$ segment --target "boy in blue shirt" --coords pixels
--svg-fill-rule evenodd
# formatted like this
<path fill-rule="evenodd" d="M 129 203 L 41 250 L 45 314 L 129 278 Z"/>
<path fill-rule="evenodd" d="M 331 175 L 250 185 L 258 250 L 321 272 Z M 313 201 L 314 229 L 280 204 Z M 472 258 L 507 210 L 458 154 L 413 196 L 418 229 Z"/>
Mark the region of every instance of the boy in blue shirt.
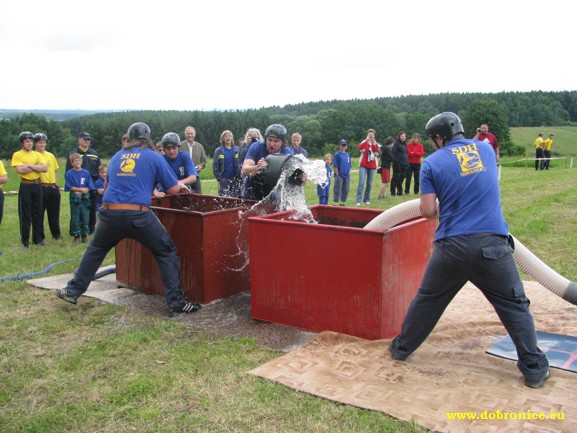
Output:
<path fill-rule="evenodd" d="M 72 167 L 65 175 L 65 186 L 64 190 L 70 192 L 71 228 L 71 232 L 74 237 L 73 243 L 78 243 L 80 238 L 84 244 L 87 242 L 87 236 L 89 229 L 90 206 L 91 204 L 89 191 L 97 190 L 88 171 L 82 168 L 82 156 L 77 153 L 73 153 L 69 156 Z"/>
<path fill-rule="evenodd" d="M 95 183 L 95 187 L 98 195 L 97 206 L 99 210 L 101 206 L 103 199 L 105 181 L 108 173 L 108 168 L 107 164 L 102 164 L 99 168 L 99 177 Z"/>
<path fill-rule="evenodd" d="M 335 178 L 334 187 L 334 205 L 345 206 L 350 186 L 350 173 L 352 166 L 350 156 L 347 151 L 347 142 L 345 139 L 341 139 L 338 144 L 339 146 L 339 151 L 334 154 L 334 180 Z"/>
<path fill-rule="evenodd" d="M 164 157 L 167 162 L 175 174 L 178 180 L 185 184 L 190 189 L 192 189 L 192 184 L 198 181 L 198 173 L 189 154 L 185 152 L 180 152 L 180 139 L 177 133 L 170 132 L 163 135 L 162 142 L 165 153 Z"/>

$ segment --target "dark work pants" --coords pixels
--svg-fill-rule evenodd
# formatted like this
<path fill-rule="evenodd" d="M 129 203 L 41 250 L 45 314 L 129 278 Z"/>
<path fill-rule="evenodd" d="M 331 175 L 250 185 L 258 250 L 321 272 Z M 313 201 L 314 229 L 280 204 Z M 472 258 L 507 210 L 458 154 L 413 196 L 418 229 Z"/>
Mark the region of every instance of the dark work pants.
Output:
<path fill-rule="evenodd" d="M 60 238 L 61 234 L 60 223 L 60 217 L 61 195 L 59 188 L 56 186 L 49 187 L 42 186 L 43 198 L 43 221 L 44 219 L 44 213 L 47 213 L 49 228 L 53 238 Z M 42 239 L 45 239 L 44 224 L 42 224 Z"/>
<path fill-rule="evenodd" d="M 21 241 L 24 246 L 28 246 L 30 237 L 30 229 L 32 226 L 32 239 L 34 244 L 39 244 L 42 240 L 43 210 L 42 193 L 40 184 L 27 184 L 21 183 L 19 188 L 18 201 L 18 208 L 20 224 L 20 229 Z"/>
<path fill-rule="evenodd" d="M 539 169 L 543 170 L 544 166 L 544 162 L 542 158 L 544 158 L 544 149 L 540 148 L 536 148 L 536 155 L 535 166 L 535 170 L 539 170 Z"/>
<path fill-rule="evenodd" d="M 403 182 L 407 174 L 407 168 L 402 166 L 398 164 L 393 163 L 392 170 L 393 168 L 393 173 L 390 185 L 390 191 L 391 195 L 402 195 L 403 191 Z"/>
<path fill-rule="evenodd" d="M 4 201 L 4 193 L 0 188 L 0 225 L 1 225 L 3 217 Z"/>
<path fill-rule="evenodd" d="M 420 185 L 420 173 L 421 163 L 409 163 L 409 169 L 407 173 L 405 185 L 405 194 L 409 194 L 410 190 L 411 182 L 411 177 L 414 176 L 414 193 L 419 195 Z"/>
<path fill-rule="evenodd" d="M 549 168 L 550 163 L 551 153 L 550 151 L 544 150 L 544 156 L 545 158 L 542 163 L 542 169 L 548 170 Z"/>
<path fill-rule="evenodd" d="M 468 235 L 447 238 L 437 241 L 420 287 L 408 310 L 402 326 L 402 332 L 392 341 L 391 350 L 398 359 L 405 359 L 423 343 L 436 324 L 450 302 L 468 280 L 482 291 L 487 300 L 491 303 L 515 345 L 519 359 L 517 365 L 527 381 L 541 380 L 548 368 L 548 360 L 537 346 L 536 334 L 533 318 L 529 310 L 530 302 L 525 295 L 524 289 L 506 237 L 502 236 L 490 236 Z"/>
<path fill-rule="evenodd" d="M 191 189 L 192 192 L 195 193 L 201 194 L 202 192 L 202 188 L 201 183 L 200 176 L 197 176 L 197 180 L 193 183 L 190 185 Z"/>
<path fill-rule="evenodd" d="M 175 245 L 167 231 L 152 211 L 143 212 L 139 211 L 109 210 L 101 210 L 99 223 L 92 239 L 84 254 L 81 262 L 74 274 L 74 278 L 68 282 L 67 288 L 72 295 L 79 296 L 85 292 L 108 252 L 123 239 L 128 238 L 134 239 L 150 250 L 156 259 L 165 288 L 167 306 L 172 307 L 178 307 L 184 305 L 185 299 L 181 286 L 179 257 Z"/>
<path fill-rule="evenodd" d="M 98 200 L 98 195 L 97 191 L 91 191 L 89 192 L 90 196 L 90 204 L 89 221 L 88 225 L 89 229 L 89 233 L 94 233 L 97 220 Z"/>

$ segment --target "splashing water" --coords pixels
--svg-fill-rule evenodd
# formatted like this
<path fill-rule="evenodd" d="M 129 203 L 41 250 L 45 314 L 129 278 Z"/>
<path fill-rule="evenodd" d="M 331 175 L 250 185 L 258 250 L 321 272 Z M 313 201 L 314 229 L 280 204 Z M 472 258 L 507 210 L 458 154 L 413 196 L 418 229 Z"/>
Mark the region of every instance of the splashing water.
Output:
<path fill-rule="evenodd" d="M 322 160 L 309 160 L 302 155 L 294 155 L 287 159 L 277 183 L 269 195 L 245 211 L 239 211 L 240 226 L 239 235 L 237 239 L 238 255 L 244 255 L 245 263 L 238 271 L 242 270 L 249 264 L 248 249 L 248 218 L 283 211 L 295 211 L 290 214 L 289 219 L 309 223 L 317 223 L 307 205 L 304 190 L 304 184 L 296 179 L 299 173 L 304 172 L 306 180 L 325 187 L 329 181 L 326 170 L 326 163 Z"/>

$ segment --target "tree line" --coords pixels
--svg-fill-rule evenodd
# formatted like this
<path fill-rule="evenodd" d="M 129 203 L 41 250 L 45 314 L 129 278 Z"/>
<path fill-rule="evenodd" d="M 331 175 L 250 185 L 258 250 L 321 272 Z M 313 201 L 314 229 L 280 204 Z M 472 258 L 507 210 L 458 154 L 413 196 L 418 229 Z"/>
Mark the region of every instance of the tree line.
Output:
<path fill-rule="evenodd" d="M 150 110 L 100 113 L 76 117 L 62 121 L 52 120 L 34 113 L 26 113 L 11 119 L 0 120 L 0 158 L 7 159 L 19 148 L 18 135 L 21 131 L 45 132 L 49 139 L 49 150 L 58 156 L 64 156 L 76 146 L 78 133 L 88 131 L 93 138 L 93 145 L 103 158 L 110 157 L 119 149 L 122 135 L 133 122 L 143 121 L 151 127 L 154 141 L 158 141 L 167 132 L 175 132 L 184 139 L 184 128 L 189 124 L 197 129 L 197 141 L 202 142 L 209 157 L 219 145 L 220 134 L 225 130 L 232 131 L 236 141 L 251 127 L 259 128 L 263 134 L 268 124 L 282 123 L 290 133 L 299 132 L 304 136 L 302 145 L 312 157 L 320 157 L 326 153 L 334 153 L 337 149 L 336 143 L 343 137 L 353 144 L 363 140 L 369 127 L 377 131 L 377 140 L 383 142 L 387 136 L 395 136 L 401 131 L 424 134 L 425 125 L 428 119 L 439 112 L 452 111 L 460 115 L 465 127 L 465 136 L 472 137 L 480 123 L 487 123 L 500 142 L 502 155 L 524 154 L 523 147 L 510 142 L 510 127 L 553 126 L 571 125 L 577 123 L 577 91 L 550 92 L 534 91 L 530 92 L 474 93 L 449 93 L 378 98 L 369 100 L 323 101 L 245 110 L 217 111 L 178 111 Z M 427 154 L 433 150 L 430 141 L 423 139 Z M 356 145 L 348 147 L 352 156 L 356 156 Z"/>

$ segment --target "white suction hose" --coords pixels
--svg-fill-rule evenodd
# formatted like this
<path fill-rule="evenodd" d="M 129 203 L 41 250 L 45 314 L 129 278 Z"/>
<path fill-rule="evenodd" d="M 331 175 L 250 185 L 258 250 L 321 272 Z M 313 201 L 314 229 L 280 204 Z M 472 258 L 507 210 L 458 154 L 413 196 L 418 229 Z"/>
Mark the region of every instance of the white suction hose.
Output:
<path fill-rule="evenodd" d="M 542 285 L 549 290 L 572 304 L 577 306 L 577 284 L 563 277 L 543 262 L 523 245 L 519 240 L 513 237 L 515 247 L 513 254 L 516 264 L 526 273 L 531 276 Z M 400 204 L 380 214 L 367 224 L 364 229 L 370 230 L 385 231 L 396 225 L 408 220 L 420 217 L 419 200 L 415 199 Z"/>

